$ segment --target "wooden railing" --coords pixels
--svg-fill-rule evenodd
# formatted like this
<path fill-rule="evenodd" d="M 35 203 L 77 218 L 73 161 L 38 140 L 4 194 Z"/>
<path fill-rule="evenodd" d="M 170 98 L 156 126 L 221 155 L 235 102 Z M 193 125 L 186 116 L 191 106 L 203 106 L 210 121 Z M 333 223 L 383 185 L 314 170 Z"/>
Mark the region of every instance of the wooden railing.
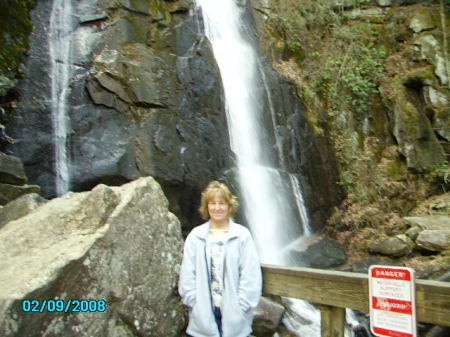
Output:
<path fill-rule="evenodd" d="M 317 304 L 321 312 L 321 337 L 343 337 L 345 324 L 345 308 L 369 312 L 369 286 L 367 274 L 334 271 L 317 269 L 284 267 L 268 265 L 263 265 L 264 293 L 274 295 L 296 298 Z M 418 279 L 415 283 L 416 293 L 416 311 L 417 321 L 444 326 L 450 326 L 450 283 Z"/>

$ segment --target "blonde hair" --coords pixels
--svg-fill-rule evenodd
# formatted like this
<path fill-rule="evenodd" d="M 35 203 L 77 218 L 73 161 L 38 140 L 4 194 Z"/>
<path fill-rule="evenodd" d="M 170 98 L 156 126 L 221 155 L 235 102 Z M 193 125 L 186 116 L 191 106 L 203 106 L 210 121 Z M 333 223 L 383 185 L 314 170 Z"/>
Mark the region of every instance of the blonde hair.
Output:
<path fill-rule="evenodd" d="M 208 210 L 208 203 L 218 194 L 223 197 L 225 201 L 229 207 L 229 216 L 232 217 L 236 214 L 239 204 L 236 196 L 234 196 L 226 185 L 217 181 L 211 181 L 208 185 L 204 190 L 201 195 L 201 201 L 199 209 L 199 212 L 202 218 L 206 220 L 210 217 Z"/>

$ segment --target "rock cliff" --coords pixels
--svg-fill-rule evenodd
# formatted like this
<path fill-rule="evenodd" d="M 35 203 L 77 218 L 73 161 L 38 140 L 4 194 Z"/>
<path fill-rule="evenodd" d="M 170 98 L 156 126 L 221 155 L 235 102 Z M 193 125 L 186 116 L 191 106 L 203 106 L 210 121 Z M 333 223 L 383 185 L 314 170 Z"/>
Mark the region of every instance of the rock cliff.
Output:
<path fill-rule="evenodd" d="M 71 77 L 68 87 L 68 126 L 67 143 L 70 190 L 79 191 L 90 189 L 99 183 L 119 185 L 142 176 L 151 175 L 161 183 L 175 212 L 181 217 L 183 223 L 199 223 L 195 210 L 198 202 L 189 196 L 193 193 L 198 194 L 208 181 L 222 175 L 230 164 L 229 145 L 221 86 L 217 70 L 208 42 L 200 37 L 198 19 L 192 11 L 192 1 L 139 1 L 82 0 L 72 4 L 73 23 L 68 38 L 72 52 L 68 71 Z M 51 80 L 60 75 L 52 73 L 49 45 L 52 1 L 38 1 L 31 12 L 32 32 L 22 70 L 23 76 L 2 100 L 2 118 L 9 136 L 15 140 L 13 144 L 4 145 L 3 150 L 21 158 L 30 181 L 42 187 L 42 194 L 47 197 L 55 197 L 55 151 L 52 119 Z"/>
<path fill-rule="evenodd" d="M 232 184 L 234 160 L 230 148 L 220 76 L 208 41 L 203 37 L 201 15 L 195 10 L 192 1 L 171 1 L 157 0 L 139 1 L 84 0 L 72 4 L 71 22 L 67 36 L 70 59 L 66 65 L 70 80 L 67 87 L 67 116 L 62 118 L 67 124 L 66 144 L 69 189 L 75 191 L 88 190 L 97 184 L 119 185 L 142 176 L 151 175 L 161 184 L 170 202 L 171 210 L 177 214 L 185 227 L 201 222 L 196 211 L 199 201 L 191 196 L 198 195 L 208 181 L 222 177 Z M 55 162 L 58 155 L 55 144 L 63 142 L 56 134 L 52 106 L 54 99 L 50 98 L 52 80 L 62 77 L 53 73 L 50 60 L 54 56 L 49 45 L 52 35 L 51 13 L 53 9 L 51 1 L 37 1 L 31 13 L 33 29 L 23 67 L 23 76 L 5 98 L 3 120 L 14 143 L 4 145 L 4 150 L 21 158 L 31 183 L 41 186 L 44 197 L 54 197 L 56 193 L 56 182 Z M 264 102 L 267 113 L 267 123 L 280 140 L 287 171 L 298 177 L 303 186 L 314 226 L 321 228 L 332 207 L 340 201 L 340 191 L 333 181 L 337 180 L 334 157 L 326 137 L 314 137 L 310 123 L 306 120 L 301 102 L 292 94 L 291 85 L 287 83 L 263 61 L 263 66 L 267 67 L 267 85 L 276 110 L 272 121 L 269 111 L 269 102 Z"/>

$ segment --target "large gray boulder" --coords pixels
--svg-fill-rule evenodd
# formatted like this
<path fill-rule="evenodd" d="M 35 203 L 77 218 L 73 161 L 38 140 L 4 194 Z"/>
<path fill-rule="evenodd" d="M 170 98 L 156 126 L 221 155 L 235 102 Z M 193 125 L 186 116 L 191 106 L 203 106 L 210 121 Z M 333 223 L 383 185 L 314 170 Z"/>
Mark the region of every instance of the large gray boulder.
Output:
<path fill-rule="evenodd" d="M 407 217 L 402 218 L 412 227 L 418 227 L 423 230 L 427 229 L 429 230 L 433 230 L 450 229 L 450 216 L 442 215 L 425 215 L 421 216 Z"/>
<path fill-rule="evenodd" d="M 411 253 L 415 245 L 411 239 L 407 235 L 401 234 L 374 243 L 369 246 L 369 253 L 376 253 L 384 255 L 392 256 L 397 257 L 405 256 Z"/>
<path fill-rule="evenodd" d="M 405 217 L 403 218 L 410 227 L 405 234 L 410 238 L 415 241 L 416 244 L 420 249 L 435 252 L 450 249 L 450 217 L 446 215 L 424 215 L 422 216 Z M 434 207 L 445 209 L 447 205 L 445 201 L 440 203 L 430 204 Z"/>
<path fill-rule="evenodd" d="M 279 327 L 281 323 L 282 317 L 286 309 L 279 302 L 267 297 L 262 297 L 255 311 L 255 318 L 253 324 L 253 333 L 259 337 L 272 337 Z"/>
<path fill-rule="evenodd" d="M 289 252 L 289 258 L 291 265 L 300 266 L 326 269 L 344 264 L 347 260 L 347 256 L 344 250 L 339 245 L 337 242 L 325 236 L 318 235 L 306 238 L 299 244 L 300 245 Z"/>
<path fill-rule="evenodd" d="M 152 178 L 146 177 L 120 187 L 98 186 L 90 192 L 70 193 L 59 199 L 54 199 L 23 218 L 10 222 L 0 230 L 0 335 L 5 337 L 74 336 L 115 336 L 119 337 L 146 336 L 179 336 L 185 324 L 184 309 L 176 292 L 178 272 L 182 251 L 182 241 L 179 220 L 168 211 L 168 203 L 159 185 Z M 104 312 L 48 312 L 24 312 L 22 305 L 25 299 L 50 300 L 105 300 L 106 308 Z"/>
<path fill-rule="evenodd" d="M 416 240 L 417 245 L 421 248 L 427 250 L 431 251 L 435 251 L 450 250 L 450 228 L 446 230 L 425 230 L 420 232 Z"/>

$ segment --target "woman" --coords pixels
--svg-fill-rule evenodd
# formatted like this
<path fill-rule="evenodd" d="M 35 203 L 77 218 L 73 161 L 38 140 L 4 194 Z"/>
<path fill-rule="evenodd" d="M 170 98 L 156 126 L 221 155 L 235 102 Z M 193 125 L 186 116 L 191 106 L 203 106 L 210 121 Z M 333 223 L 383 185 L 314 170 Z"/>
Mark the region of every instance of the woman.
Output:
<path fill-rule="evenodd" d="M 251 309 L 257 306 L 261 294 L 262 282 L 260 263 L 253 240 L 249 231 L 244 227 L 233 222 L 232 218 L 236 213 L 238 205 L 237 198 L 231 193 L 226 185 L 213 180 L 202 193 L 201 204 L 199 210 L 202 217 L 210 221 L 194 228 L 186 238 L 179 282 L 179 292 L 185 305 L 189 306 L 189 324 L 186 332 L 195 337 L 246 337 L 250 335 L 253 316 Z"/>

